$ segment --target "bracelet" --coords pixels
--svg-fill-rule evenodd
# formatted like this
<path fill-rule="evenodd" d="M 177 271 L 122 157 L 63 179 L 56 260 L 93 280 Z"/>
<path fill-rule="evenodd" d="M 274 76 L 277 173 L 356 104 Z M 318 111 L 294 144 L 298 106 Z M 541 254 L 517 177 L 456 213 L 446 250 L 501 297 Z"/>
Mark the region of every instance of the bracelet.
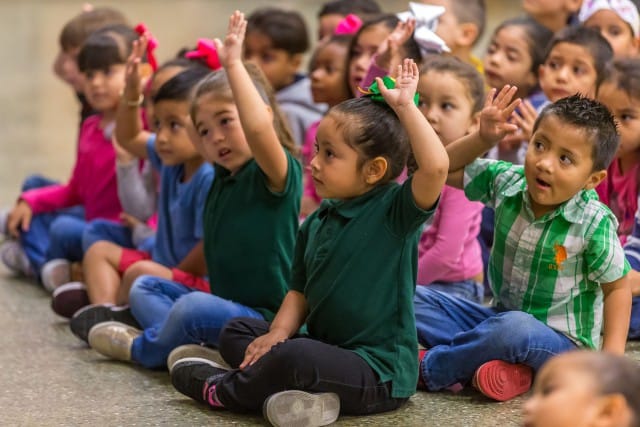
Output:
<path fill-rule="evenodd" d="M 142 105 L 144 100 L 144 95 L 142 94 L 141 93 L 137 100 L 134 101 L 125 99 L 124 96 L 121 99 L 124 104 L 129 107 L 138 107 Z"/>

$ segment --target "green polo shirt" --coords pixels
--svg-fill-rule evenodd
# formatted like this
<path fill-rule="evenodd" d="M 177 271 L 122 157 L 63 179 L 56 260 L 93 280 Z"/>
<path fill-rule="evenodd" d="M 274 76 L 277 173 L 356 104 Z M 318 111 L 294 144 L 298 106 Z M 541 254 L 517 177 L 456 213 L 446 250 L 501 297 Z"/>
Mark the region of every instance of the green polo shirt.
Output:
<path fill-rule="evenodd" d="M 423 211 L 415 205 L 409 178 L 402 186 L 395 183 L 380 186 L 361 196 L 347 201 L 326 200 L 305 222 L 298 233 L 292 276 L 292 289 L 303 293 L 307 301 L 309 312 L 306 322 L 309 334 L 312 338 L 353 351 L 363 358 L 379 376 L 380 382 L 392 382 L 392 397 L 409 397 L 415 392 L 418 372 L 417 343 L 413 303 L 417 271 L 417 245 L 422 225 L 435 211 Z"/>
<path fill-rule="evenodd" d="M 216 165 L 216 176 L 207 199 L 204 212 L 204 250 L 209 276 L 211 293 L 257 310 L 268 320 L 272 320 L 279 307 L 288 288 L 302 191 L 302 175 L 300 163 L 287 152 L 288 164 L 288 174 L 285 189 L 280 193 L 274 193 L 267 186 L 266 177 L 253 158 L 233 176 L 221 166 Z"/>
<path fill-rule="evenodd" d="M 610 210 L 599 201 L 595 190 L 581 191 L 554 210 L 536 219 L 532 211 L 523 166 L 494 160 L 479 159 L 466 167 L 464 173 L 465 193 L 470 200 L 478 200 L 495 209 L 495 228 L 494 243 L 489 261 L 489 279 L 494 295 L 494 304 L 508 309 L 527 312 L 550 327 L 565 334 L 579 345 L 594 348 L 599 348 L 603 311 L 603 293 L 600 284 L 612 282 L 624 276 L 630 269 L 617 235 L 617 220 Z"/>

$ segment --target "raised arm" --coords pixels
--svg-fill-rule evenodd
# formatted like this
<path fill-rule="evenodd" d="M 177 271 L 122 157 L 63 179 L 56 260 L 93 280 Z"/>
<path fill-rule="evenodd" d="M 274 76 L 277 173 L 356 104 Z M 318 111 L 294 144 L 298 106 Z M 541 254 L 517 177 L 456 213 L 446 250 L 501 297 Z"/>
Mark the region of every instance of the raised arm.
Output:
<path fill-rule="evenodd" d="M 284 190 L 288 171 L 288 161 L 273 124 L 273 112 L 268 103 L 260 95 L 242 62 L 242 49 L 247 23 L 243 13 L 237 11 L 230 17 L 227 35 L 223 43 L 217 39 L 215 41 L 221 62 L 225 69 L 233 94 L 244 133 L 257 164 L 267 177 L 269 186 L 274 191 L 279 192 Z"/>
<path fill-rule="evenodd" d="M 140 108 L 142 96 L 140 69 L 140 63 L 146 49 L 148 41 L 146 35 L 142 35 L 139 40 L 133 42 L 132 52 L 127 61 L 125 78 L 126 82 L 124 91 L 116 112 L 115 138 L 123 148 L 135 156 L 141 158 L 147 158 L 147 153 L 146 142 L 150 134 L 143 129 L 142 122 L 140 115 Z"/>
<path fill-rule="evenodd" d="M 380 78 L 376 79 L 381 93 L 389 106 L 394 110 L 408 135 L 413 153 L 418 166 L 412 177 L 412 192 L 417 206 L 423 209 L 429 209 L 436 203 L 446 179 L 449 162 L 444 146 L 431 126 L 414 102 L 419 75 L 418 68 L 414 61 L 410 59 L 405 59 L 402 65 L 398 66 L 396 82 L 396 87 L 392 89 L 387 89 Z"/>
<path fill-rule="evenodd" d="M 449 159 L 449 173 L 446 184 L 461 189 L 463 188 L 463 177 L 464 167 L 472 162 L 490 149 L 508 134 L 518 131 L 517 125 L 507 122 L 520 103 L 520 99 L 512 100 L 517 90 L 515 86 L 505 85 L 496 96 L 496 89 L 492 89 L 487 95 L 483 109 L 481 113 L 479 130 L 449 144 L 446 148 Z"/>

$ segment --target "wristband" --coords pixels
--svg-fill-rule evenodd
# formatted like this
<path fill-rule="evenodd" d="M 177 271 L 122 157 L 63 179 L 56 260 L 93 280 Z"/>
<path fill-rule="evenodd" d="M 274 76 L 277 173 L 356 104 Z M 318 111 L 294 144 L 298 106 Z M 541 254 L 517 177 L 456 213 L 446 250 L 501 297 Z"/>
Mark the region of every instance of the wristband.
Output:
<path fill-rule="evenodd" d="M 144 95 L 142 94 L 141 93 L 137 100 L 134 101 L 126 99 L 123 95 L 121 99 L 123 103 L 127 106 L 132 108 L 134 107 L 138 107 L 142 105 L 144 100 Z"/>

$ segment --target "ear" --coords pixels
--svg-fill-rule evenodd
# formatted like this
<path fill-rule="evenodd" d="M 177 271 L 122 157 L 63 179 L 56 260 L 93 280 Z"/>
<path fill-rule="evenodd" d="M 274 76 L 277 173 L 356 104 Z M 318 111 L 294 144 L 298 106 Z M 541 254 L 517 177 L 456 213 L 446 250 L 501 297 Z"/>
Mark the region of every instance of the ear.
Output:
<path fill-rule="evenodd" d="M 605 170 L 600 170 L 598 171 L 592 172 L 583 188 L 587 190 L 589 189 L 593 189 L 599 185 L 606 177 L 607 175 L 607 171 Z"/>
<path fill-rule="evenodd" d="M 626 399 L 621 393 L 602 396 L 599 403 L 597 413 L 596 426 L 611 427 L 631 424 L 632 414 Z"/>
<path fill-rule="evenodd" d="M 479 34 L 479 30 L 476 24 L 468 22 L 459 25 L 458 35 L 456 38 L 456 43 L 460 46 L 468 47 L 472 47 L 477 40 Z"/>
<path fill-rule="evenodd" d="M 388 167 L 388 161 L 383 157 L 379 156 L 366 162 L 363 169 L 364 177 L 365 182 L 370 185 L 374 185 L 384 177 L 387 171 Z"/>
<path fill-rule="evenodd" d="M 545 65 L 543 64 L 541 64 L 538 69 L 538 80 L 542 79 L 544 75 L 545 71 Z"/>

